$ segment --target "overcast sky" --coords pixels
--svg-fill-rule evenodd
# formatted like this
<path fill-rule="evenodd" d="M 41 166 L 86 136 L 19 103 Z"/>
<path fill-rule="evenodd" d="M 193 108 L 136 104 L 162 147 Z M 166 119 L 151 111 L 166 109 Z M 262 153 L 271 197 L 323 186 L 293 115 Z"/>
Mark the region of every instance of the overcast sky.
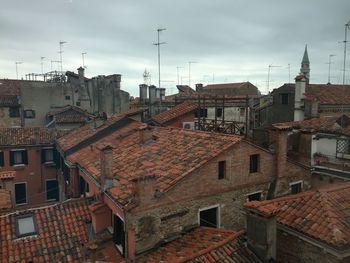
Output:
<path fill-rule="evenodd" d="M 87 77 L 117 73 L 122 75 L 122 88 L 134 95 L 138 95 L 138 84 L 143 83 L 142 75 L 146 67 L 151 74 L 151 83 L 158 85 L 157 47 L 151 44 L 157 41 L 157 28 L 167 28 L 160 34 L 160 40 L 167 43 L 161 46 L 161 78 L 168 94 L 176 92 L 177 76 L 177 68 L 179 66 L 180 84 L 189 84 L 189 61 L 199 62 L 191 65 L 191 87 L 196 83 L 217 83 L 249 81 L 257 86 L 262 92 L 266 92 L 269 65 L 280 66 L 271 68 L 270 79 L 270 90 L 290 81 L 288 65 L 289 63 L 291 82 L 299 71 L 305 45 L 307 43 L 311 65 L 311 83 L 326 83 L 328 79 L 328 62 L 330 53 L 337 56 L 332 57 L 331 83 L 342 83 L 343 51 L 345 46 L 338 41 L 344 41 L 344 26 L 350 19 L 350 0 L 344 0 L 264 0 L 179 0 L 175 1 L 159 0 L 0 0 L 0 78 L 16 78 L 15 61 L 23 62 L 18 68 L 20 77 L 32 72 L 41 73 L 40 57 L 46 57 L 44 61 L 44 71 L 50 71 L 52 60 L 59 60 L 59 41 L 67 41 L 63 48 L 63 69 L 73 71 L 82 65 L 82 52 L 86 52 L 85 59 Z M 350 47 L 346 66 L 350 70 Z M 347 71 L 347 83 L 350 83 L 350 71 Z M 57 63 L 52 66 L 57 69 Z"/>

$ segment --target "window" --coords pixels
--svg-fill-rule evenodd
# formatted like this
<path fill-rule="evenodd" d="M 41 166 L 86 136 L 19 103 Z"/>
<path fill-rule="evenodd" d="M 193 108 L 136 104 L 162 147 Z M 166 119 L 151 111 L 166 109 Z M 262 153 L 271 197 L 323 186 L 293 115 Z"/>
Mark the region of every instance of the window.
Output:
<path fill-rule="evenodd" d="M 15 186 L 15 201 L 16 205 L 25 204 L 27 203 L 26 184 L 27 183 L 16 183 Z"/>
<path fill-rule="evenodd" d="M 82 176 L 79 176 L 79 190 L 80 196 L 85 196 L 87 192 L 88 193 L 89 191 L 89 185 L 84 179 Z"/>
<path fill-rule="evenodd" d="M 4 153 L 0 151 L 0 167 L 3 167 L 4 165 Z"/>
<path fill-rule="evenodd" d="M 123 220 L 114 214 L 113 215 L 113 241 L 120 252 L 124 255 L 125 249 L 125 235 L 124 224 Z"/>
<path fill-rule="evenodd" d="M 240 108 L 240 116 L 243 117 L 245 116 L 245 108 Z"/>
<path fill-rule="evenodd" d="M 65 100 L 70 100 L 70 96 L 68 95 L 66 95 L 65 98 Z"/>
<path fill-rule="evenodd" d="M 258 192 L 254 193 L 248 195 L 248 200 L 251 201 L 260 201 L 261 199 L 261 192 Z"/>
<path fill-rule="evenodd" d="M 302 182 L 297 182 L 295 183 L 291 183 L 290 186 L 291 190 L 291 194 L 296 194 L 301 192 L 302 190 Z"/>
<path fill-rule="evenodd" d="M 35 118 L 35 111 L 33 110 L 24 110 L 24 118 Z"/>
<path fill-rule="evenodd" d="M 281 95 L 280 93 L 281 99 L 281 104 L 286 105 L 288 105 L 289 101 L 289 94 L 287 93 L 282 93 Z"/>
<path fill-rule="evenodd" d="M 226 161 L 219 161 L 218 164 L 218 179 L 223 179 L 225 178 L 226 166 Z"/>
<path fill-rule="evenodd" d="M 207 118 L 208 114 L 208 110 L 206 109 L 201 108 L 199 111 L 199 117 L 198 115 L 198 111 L 195 112 L 195 116 L 196 118 L 200 117 L 204 117 Z"/>
<path fill-rule="evenodd" d="M 259 171 L 259 154 L 255 154 L 250 156 L 250 173 L 255 173 Z"/>
<path fill-rule="evenodd" d="M 205 226 L 209 227 L 218 228 L 219 226 L 219 211 L 218 207 L 212 207 L 214 208 L 205 209 L 201 209 L 199 212 L 199 221 L 200 226 Z"/>
<path fill-rule="evenodd" d="M 10 107 L 9 110 L 9 117 L 11 118 L 20 117 L 20 114 L 19 107 Z"/>
<path fill-rule="evenodd" d="M 76 106 L 81 106 L 81 102 L 79 101 L 77 101 L 76 104 Z"/>
<path fill-rule="evenodd" d="M 11 150 L 10 153 L 10 166 L 20 165 L 27 164 L 28 164 L 27 153 L 27 151 L 25 150 Z"/>
<path fill-rule="evenodd" d="M 47 180 L 46 183 L 46 199 L 48 200 L 52 200 L 59 201 L 59 190 L 58 181 L 56 180 Z"/>
<path fill-rule="evenodd" d="M 52 148 L 45 148 L 43 149 L 42 150 L 42 163 L 45 163 L 54 162 L 54 149 Z"/>
<path fill-rule="evenodd" d="M 221 108 L 217 108 L 216 111 L 216 117 L 222 117 L 223 111 L 223 109 Z"/>
<path fill-rule="evenodd" d="M 19 237 L 23 237 L 33 235 L 37 234 L 36 227 L 34 220 L 34 215 L 32 214 L 23 216 L 20 216 L 16 217 L 16 236 Z"/>

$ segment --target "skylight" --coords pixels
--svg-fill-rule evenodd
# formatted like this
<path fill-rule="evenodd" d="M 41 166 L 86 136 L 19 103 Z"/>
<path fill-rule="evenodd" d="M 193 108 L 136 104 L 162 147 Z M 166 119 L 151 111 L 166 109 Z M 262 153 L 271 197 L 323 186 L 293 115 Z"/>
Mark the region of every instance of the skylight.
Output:
<path fill-rule="evenodd" d="M 24 216 L 21 216 L 16 218 L 17 233 L 17 237 L 22 237 L 26 236 L 35 235 L 36 233 L 36 229 L 34 219 L 34 215 L 28 215 Z"/>

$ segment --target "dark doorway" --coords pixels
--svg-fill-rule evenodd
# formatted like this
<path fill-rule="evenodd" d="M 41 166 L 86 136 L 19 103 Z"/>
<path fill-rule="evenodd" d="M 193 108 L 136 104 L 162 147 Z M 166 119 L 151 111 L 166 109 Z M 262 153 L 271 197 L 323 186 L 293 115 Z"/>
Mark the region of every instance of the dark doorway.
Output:
<path fill-rule="evenodd" d="M 17 205 L 20 204 L 26 204 L 27 202 L 26 185 L 26 183 L 16 183 L 15 186 L 15 202 Z"/>
<path fill-rule="evenodd" d="M 115 244 L 122 254 L 123 255 L 124 255 L 125 249 L 125 238 L 124 223 L 119 217 L 113 214 L 113 220 L 114 224 L 113 229 L 114 229 L 113 234 L 113 240 Z"/>
<path fill-rule="evenodd" d="M 59 201 L 59 190 L 58 181 L 56 180 L 47 180 L 46 183 L 46 199 L 48 200 L 52 200 Z"/>
<path fill-rule="evenodd" d="M 215 208 L 212 208 L 200 211 L 200 226 L 204 226 L 216 228 L 218 227 L 218 207 L 213 207 Z"/>

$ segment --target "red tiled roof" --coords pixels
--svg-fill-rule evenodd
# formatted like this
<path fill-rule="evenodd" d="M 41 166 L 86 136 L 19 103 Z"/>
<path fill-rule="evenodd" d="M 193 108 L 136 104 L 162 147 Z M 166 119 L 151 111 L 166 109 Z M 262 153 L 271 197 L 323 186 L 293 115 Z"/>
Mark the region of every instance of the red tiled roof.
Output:
<path fill-rule="evenodd" d="M 12 213 L 0 216 L 0 261 L 4 263 L 9 262 L 79 262 L 84 262 L 84 247 L 88 241 L 88 233 L 87 222 L 90 218 L 87 200 L 75 200 L 60 204 Z M 16 235 L 16 216 L 26 215 L 24 214 L 33 214 L 35 219 L 37 234 L 23 238 L 18 239 Z"/>
<path fill-rule="evenodd" d="M 190 102 L 186 102 L 186 101 L 182 103 L 177 105 L 173 108 L 169 110 L 163 112 L 153 117 L 152 120 L 160 124 L 164 124 L 181 116 L 188 113 L 193 112 L 198 108 L 197 105 L 194 104 Z"/>
<path fill-rule="evenodd" d="M 350 213 L 350 183 L 344 183 L 328 188 L 316 191 L 311 191 L 267 201 L 254 201 L 245 203 L 244 207 L 249 210 L 258 212 L 267 217 L 275 215 L 278 223 L 288 227 L 296 231 L 327 243 L 334 246 L 339 247 L 350 247 L 350 227 L 349 223 Z"/>
<path fill-rule="evenodd" d="M 178 239 L 170 242 L 160 247 L 154 251 L 141 256 L 136 259 L 136 262 L 142 263 L 175 262 L 219 262 L 236 263 L 234 262 L 247 263 L 260 262 L 252 252 L 247 249 L 244 245 L 240 243 L 239 238 L 244 232 L 235 232 L 230 230 L 205 227 L 199 227 L 185 234 Z"/>
<path fill-rule="evenodd" d="M 26 145 L 45 144 L 49 144 L 54 143 L 55 139 L 60 137 L 67 133 L 66 131 L 63 131 L 41 127 L 28 127 L 24 128 L 0 128 L 0 145 L 3 146 Z"/>
<path fill-rule="evenodd" d="M 58 140 L 59 147 L 64 151 L 65 151 L 75 146 L 103 131 L 108 129 L 112 126 L 118 123 L 118 121 L 125 119 L 125 114 L 117 114 L 110 117 L 107 121 L 103 122 L 102 120 L 95 122 L 94 121 L 86 124 L 78 128 L 72 130 L 67 134 Z M 140 123 L 133 120 L 127 119 L 131 122 Z"/>
<path fill-rule="evenodd" d="M 86 122 L 88 118 L 92 118 L 94 116 L 91 114 L 78 107 L 70 105 L 67 105 L 67 106 L 57 109 L 48 113 L 47 116 L 53 116 L 55 120 L 56 123 L 82 123 Z"/>
<path fill-rule="evenodd" d="M 6 80 L 0 79 L 0 97 L 5 96 L 20 96 L 20 94 L 19 81 L 15 80 Z"/>
<path fill-rule="evenodd" d="M 1 172 L 0 173 L 0 180 L 11 179 L 15 178 L 16 174 L 16 171 L 3 171 Z"/>
<path fill-rule="evenodd" d="M 0 189 L 0 211 L 10 209 L 12 207 L 11 198 L 11 192 L 9 190 L 5 189 Z M 0 234 L 1 232 L 1 224 L 0 226 Z M 0 250 L 0 256 L 1 254 L 1 248 Z M 0 245 L 1 243 L 1 238 L 0 240 Z M 1 256 L 0 258 L 1 260 Z"/>
<path fill-rule="evenodd" d="M 350 104 L 350 85 L 346 85 L 324 84 L 308 84 L 310 85 L 306 85 L 306 96 L 310 95 L 314 97 L 316 97 L 320 104 L 328 104 L 333 105 Z"/>
<path fill-rule="evenodd" d="M 68 156 L 68 160 L 73 163 L 77 163 L 93 176 L 96 178 L 100 178 L 100 163 L 99 159 L 100 151 L 98 150 L 109 144 L 113 149 L 113 165 L 112 169 L 115 177 L 118 181 L 118 185 L 109 189 L 110 194 L 122 205 L 129 203 L 133 196 L 134 192 L 134 181 L 145 176 L 149 176 L 154 178 L 156 186 L 161 192 L 165 191 L 196 169 L 228 148 L 241 141 L 241 137 L 234 135 L 228 135 L 199 131 L 187 130 L 169 127 L 155 127 L 148 131 L 148 139 L 144 144 L 140 143 L 140 132 L 135 129 L 136 124 L 140 125 L 140 122 L 132 122 L 120 128 L 116 131 L 85 147 Z"/>
<path fill-rule="evenodd" d="M 17 96 L 0 96 L 0 107 L 6 107 L 15 106 L 19 106 L 19 100 Z"/>
<path fill-rule="evenodd" d="M 326 117 L 314 118 L 306 120 L 292 122 L 278 123 L 272 125 L 272 127 L 278 129 L 282 130 L 287 129 L 295 129 L 307 131 L 311 132 L 314 131 L 322 132 L 331 133 L 350 135 L 350 116 L 346 115 L 340 116 Z"/>
<path fill-rule="evenodd" d="M 243 88 L 243 89 L 247 87 L 247 85 L 253 85 L 249 82 L 240 82 L 236 83 L 229 83 L 213 84 L 209 84 L 203 87 L 203 90 L 222 89 L 238 89 Z"/>

